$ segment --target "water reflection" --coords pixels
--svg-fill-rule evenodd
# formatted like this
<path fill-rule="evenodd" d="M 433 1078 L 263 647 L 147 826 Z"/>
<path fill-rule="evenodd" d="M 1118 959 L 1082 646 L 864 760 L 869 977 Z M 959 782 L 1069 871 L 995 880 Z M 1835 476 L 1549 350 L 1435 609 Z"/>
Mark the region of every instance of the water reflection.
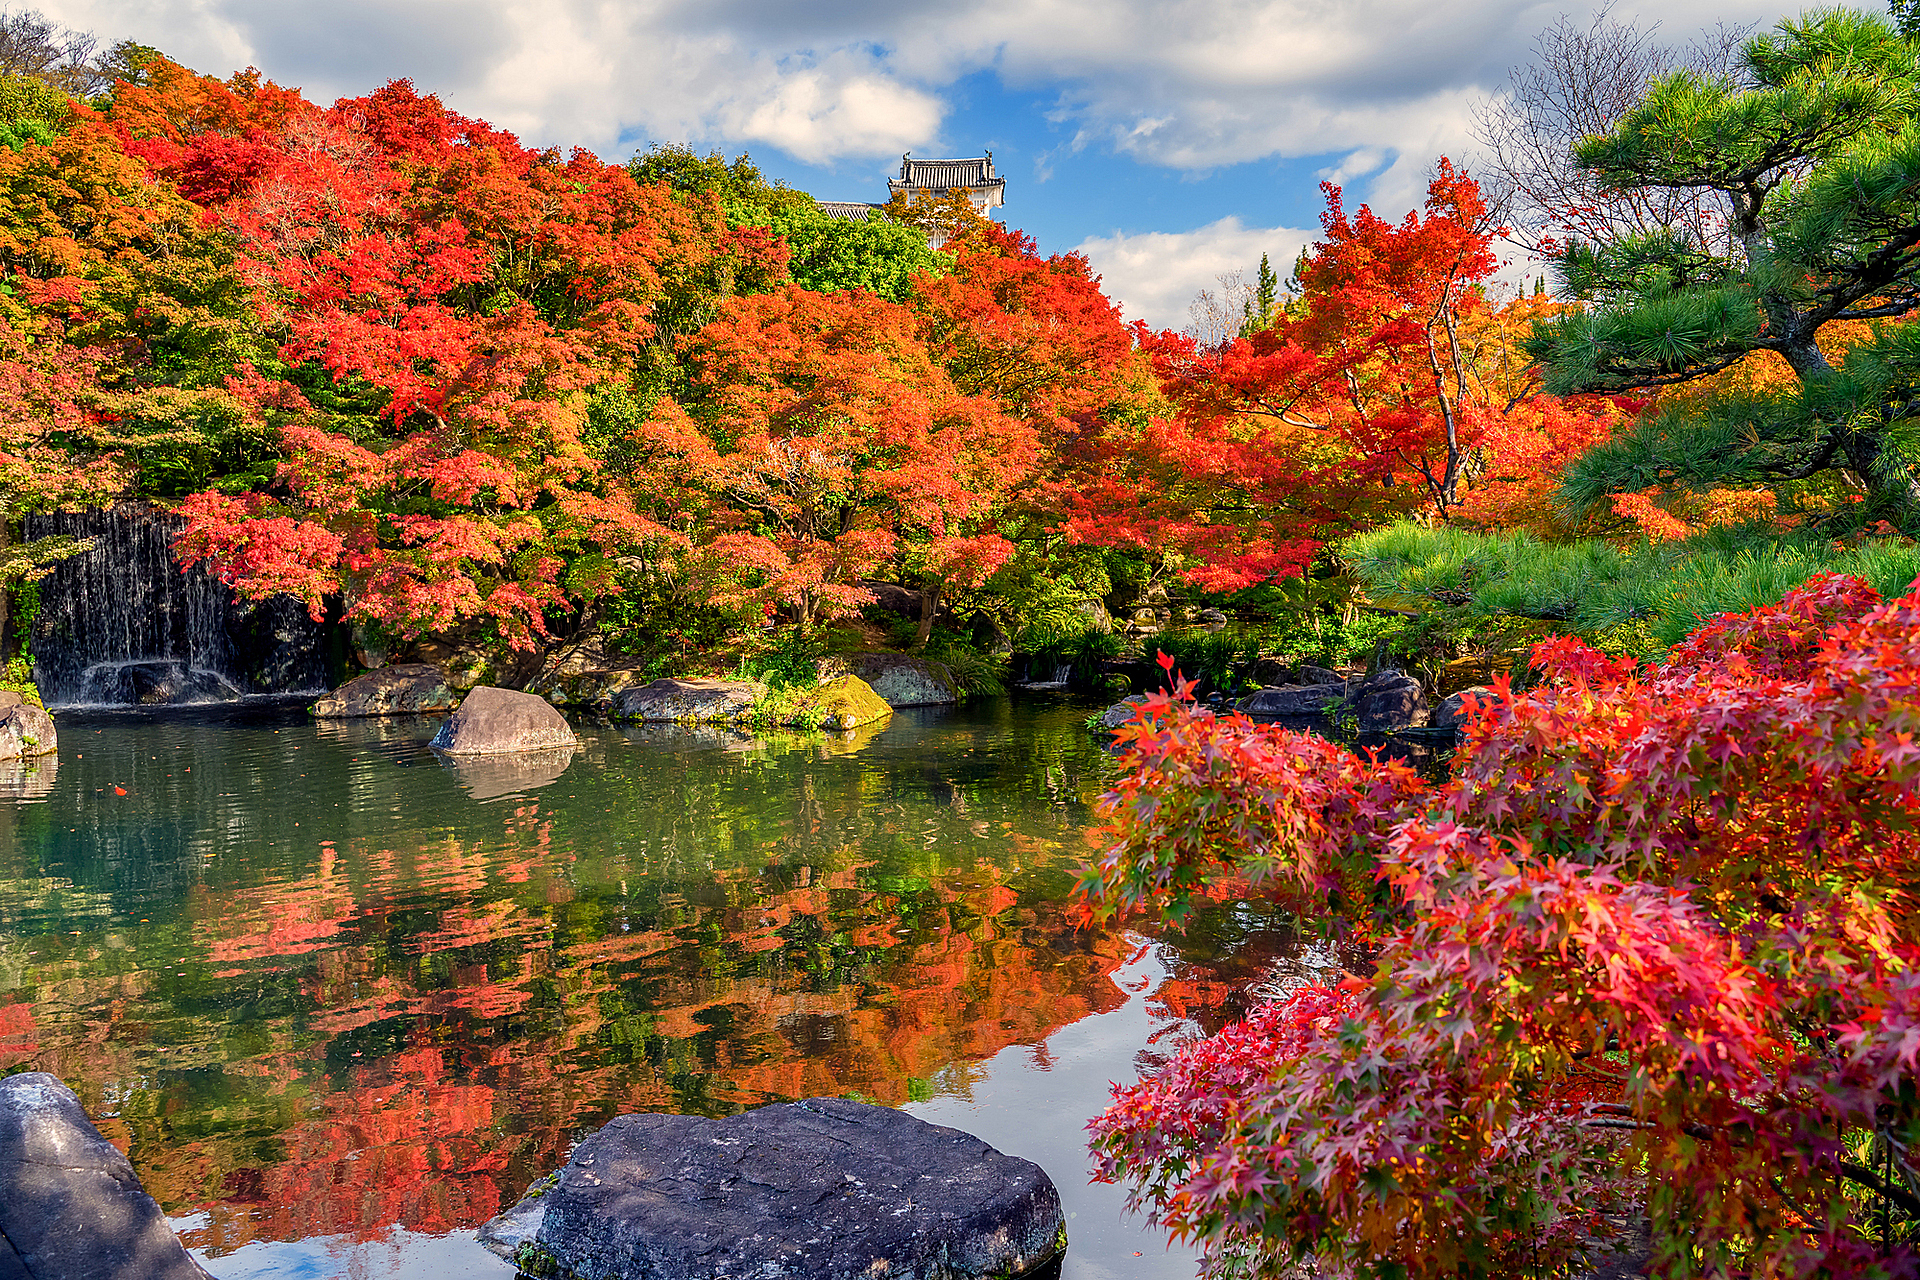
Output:
<path fill-rule="evenodd" d="M 558 781 L 579 748 L 567 746 L 492 756 L 458 756 L 439 754 L 440 763 L 460 781 L 474 800 L 487 800 L 526 793 Z"/>
<path fill-rule="evenodd" d="M 432 1256 L 422 1238 L 468 1231 L 565 1158 L 573 1140 L 623 1110 L 727 1113 L 769 1101 L 850 1092 L 890 1104 L 960 1098 L 1001 1051 L 1045 1056 L 1062 1028 L 1133 1007 L 1119 1059 L 1067 1075 L 1075 1120 L 1040 1159 L 1065 1186 L 1085 1170 L 1076 1124 L 1100 1105 L 1107 1080 L 1154 1061 L 1154 1037 L 1218 1021 L 1233 985 L 1290 943 L 1276 923 L 1246 909 L 1215 913 L 1164 957 L 1172 972 L 1130 992 L 1141 945 L 1117 933 L 1075 931 L 1063 911 L 1107 764 L 1074 708 L 1023 710 L 1000 703 L 957 713 L 904 713 L 866 734 L 777 736 L 582 727 L 579 751 L 539 781 L 446 770 L 424 746 L 435 721 L 315 726 L 282 713 L 63 722 L 63 764 L 40 800 L 0 804 L 0 1070 L 45 1069 L 68 1080 L 169 1212 L 192 1216 L 185 1235 L 219 1274 L 268 1274 L 322 1248 L 363 1258 Z M 485 1266 L 459 1236 L 445 1242 L 437 1274 Z"/>

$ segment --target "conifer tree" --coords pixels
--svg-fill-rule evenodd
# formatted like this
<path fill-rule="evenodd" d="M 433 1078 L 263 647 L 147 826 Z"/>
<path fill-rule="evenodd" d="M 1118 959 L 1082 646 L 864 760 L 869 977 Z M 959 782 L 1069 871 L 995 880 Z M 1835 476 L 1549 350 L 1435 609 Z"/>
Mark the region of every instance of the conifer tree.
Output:
<path fill-rule="evenodd" d="M 1279 280 L 1271 265 L 1269 256 L 1263 252 L 1259 265 L 1253 299 L 1256 325 L 1264 329 L 1271 321 L 1272 315 L 1277 304 Z"/>
<path fill-rule="evenodd" d="M 1651 416 L 1587 458 L 1571 472 L 1564 495 L 1575 506 L 1591 505 L 1609 492 L 1804 479 L 1838 471 L 1867 489 L 1872 509 L 1906 524 L 1920 524 L 1920 494 L 1912 465 L 1920 456 L 1920 326 L 1888 326 L 1834 360 L 1819 344 L 1825 325 L 1905 317 L 1920 307 L 1920 82 L 1914 45 L 1881 16 L 1822 9 L 1747 42 L 1737 77 L 1713 78 L 1685 69 L 1658 78 L 1612 132 L 1576 145 L 1575 160 L 1616 189 L 1705 189 L 1725 198 L 1731 225 L 1724 229 L 1684 225 L 1569 245 L 1558 266 L 1565 294 L 1590 303 L 1536 332 L 1533 351 L 1546 363 L 1549 390 L 1618 392 L 1687 382 L 1727 369 L 1757 351 L 1776 352 L 1793 374 L 1783 387 L 1727 394 Z"/>

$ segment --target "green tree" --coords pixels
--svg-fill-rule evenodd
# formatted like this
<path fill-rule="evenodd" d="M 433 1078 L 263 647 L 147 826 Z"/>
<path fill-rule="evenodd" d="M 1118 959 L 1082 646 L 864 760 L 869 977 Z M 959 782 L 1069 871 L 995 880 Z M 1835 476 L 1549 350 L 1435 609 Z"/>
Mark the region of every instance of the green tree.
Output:
<path fill-rule="evenodd" d="M 916 275 L 943 275 L 952 268 L 955 255 L 931 249 L 925 232 L 878 214 L 865 220 L 835 219 L 813 207 L 773 216 L 770 226 L 786 240 L 791 256 L 789 268 L 796 283 L 819 293 L 861 288 L 896 302 L 908 302 L 912 295 L 911 282 Z"/>
<path fill-rule="evenodd" d="M 1884 18 L 1846 10 L 1821 10 L 1781 24 L 1743 46 L 1737 74 L 1714 78 L 1686 68 L 1657 78 L 1612 132 L 1576 144 L 1575 161 L 1616 190 L 1715 192 L 1725 215 L 1569 244 L 1558 267 L 1566 296 L 1588 303 L 1538 330 L 1533 341 L 1553 393 L 1618 392 L 1687 382 L 1727 369 L 1758 350 L 1776 352 L 1795 375 L 1783 388 L 1724 395 L 1651 415 L 1573 468 L 1565 493 L 1574 506 L 1590 505 L 1609 493 L 1667 486 L 1779 483 L 1843 473 L 1868 490 L 1872 508 L 1909 525 L 1920 521 L 1912 464 L 1920 454 L 1920 327 L 1882 326 L 1834 363 L 1819 341 L 1825 325 L 1905 317 L 1920 306 L 1920 82 L 1916 78 L 1916 48 Z"/>
<path fill-rule="evenodd" d="M 1269 256 L 1263 252 L 1258 269 L 1255 287 L 1249 301 L 1249 331 L 1263 330 L 1270 325 L 1278 300 L 1279 280 L 1271 265 Z"/>
<path fill-rule="evenodd" d="M 682 199 L 711 196 L 719 201 L 738 225 L 764 225 L 766 216 L 755 217 L 748 211 L 757 210 L 766 215 L 787 214 L 814 208 L 813 197 L 777 182 L 769 182 L 745 151 L 729 162 L 719 150 L 702 155 L 685 143 L 654 143 L 645 154 L 636 155 L 626 167 L 640 184 L 665 183 Z"/>

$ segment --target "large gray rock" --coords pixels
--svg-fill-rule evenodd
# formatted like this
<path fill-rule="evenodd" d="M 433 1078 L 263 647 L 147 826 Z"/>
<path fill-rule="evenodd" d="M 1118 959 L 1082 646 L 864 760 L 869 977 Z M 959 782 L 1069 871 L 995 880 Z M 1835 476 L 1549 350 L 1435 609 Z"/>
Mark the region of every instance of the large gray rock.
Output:
<path fill-rule="evenodd" d="M 822 661 L 822 679 L 844 672 L 858 677 L 893 708 L 949 704 L 958 701 L 957 688 L 947 664 L 896 653 L 863 652 L 837 656 Z"/>
<path fill-rule="evenodd" d="M 1294 682 L 1305 685 L 1344 684 L 1346 678 L 1336 671 L 1311 664 L 1302 664 L 1298 669 Z"/>
<path fill-rule="evenodd" d="M 1476 686 L 1447 696 L 1436 706 L 1430 716 L 1429 725 L 1436 728 L 1459 728 L 1466 722 L 1465 696 L 1472 693 L 1483 705 L 1492 697 L 1492 690 L 1484 686 Z"/>
<path fill-rule="evenodd" d="M 859 581 L 858 585 L 872 594 L 875 600 L 867 607 L 876 611 L 893 614 L 911 620 L 917 621 L 924 609 L 925 598 L 922 592 L 896 584 L 864 579 Z"/>
<path fill-rule="evenodd" d="M 489 686 L 478 686 L 468 693 L 457 711 L 444 723 L 429 745 L 451 755 L 494 755 L 525 752 L 547 752 L 576 745 L 578 741 L 566 719 L 546 701 L 531 694 Z"/>
<path fill-rule="evenodd" d="M 1247 665 L 1241 675 L 1247 682 L 1259 687 L 1274 687 L 1300 683 L 1317 683 L 1297 679 L 1295 669 L 1280 659 L 1272 658 L 1258 658 Z"/>
<path fill-rule="evenodd" d="M 640 686 L 622 690 L 612 697 L 612 714 L 616 719 L 655 722 L 691 722 L 735 720 L 745 715 L 760 696 L 761 688 L 754 682 L 699 678 L 690 679 L 662 678 Z"/>
<path fill-rule="evenodd" d="M 1354 718 L 1355 728 L 1361 733 L 1392 732 L 1426 723 L 1427 707 L 1422 687 L 1417 679 L 1401 671 L 1386 669 L 1349 684 L 1346 703 Z"/>
<path fill-rule="evenodd" d="M 560 671 L 544 672 L 528 684 L 528 690 L 555 704 L 588 710 L 604 715 L 612 714 L 616 697 L 622 692 L 649 683 L 642 666 L 586 669 L 578 672 Z"/>
<path fill-rule="evenodd" d="M 445 712 L 453 708 L 458 700 L 445 673 L 436 666 L 424 662 L 381 667 L 353 679 L 313 703 L 310 710 L 314 716 L 324 718 L 346 718 Z"/>
<path fill-rule="evenodd" d="M 1111 706 L 1101 715 L 1099 723 L 1102 728 L 1111 731 L 1119 728 L 1133 719 L 1140 705 L 1145 702 L 1148 695 L 1136 693 Z"/>
<path fill-rule="evenodd" d="M 127 1158 L 94 1128 L 73 1093 L 55 1076 L 34 1071 L 0 1079 L 0 1278 L 7 1280 L 207 1280 L 207 1274 L 186 1251 L 153 1199 L 142 1189 Z"/>
<path fill-rule="evenodd" d="M 21 700 L 10 706 L 0 707 L 0 759 L 20 759 L 57 753 L 57 735 L 53 719 L 44 709 Z"/>
<path fill-rule="evenodd" d="M 1039 1166 L 1001 1153 L 975 1137 L 886 1108 L 818 1097 L 722 1119 L 663 1115 L 622 1115 L 579 1144 L 565 1168 L 479 1232 L 484 1245 L 535 1274 L 581 1280 L 704 1280 L 726 1276 L 767 1280 L 957 1280 L 1020 1276 L 1054 1257 L 1065 1245 L 1065 1226 L 1057 1190 Z"/>
<path fill-rule="evenodd" d="M 1293 684 L 1262 689 L 1239 700 L 1235 708 L 1245 714 L 1283 717 L 1320 715 L 1325 713 L 1329 705 L 1340 702 L 1345 688 L 1344 684 Z"/>
<path fill-rule="evenodd" d="M 110 661 L 93 664 L 81 671 L 75 702 L 81 705 L 188 705 L 235 701 L 243 696 L 242 691 L 220 673 L 195 667 L 176 658 L 129 661 Z"/>

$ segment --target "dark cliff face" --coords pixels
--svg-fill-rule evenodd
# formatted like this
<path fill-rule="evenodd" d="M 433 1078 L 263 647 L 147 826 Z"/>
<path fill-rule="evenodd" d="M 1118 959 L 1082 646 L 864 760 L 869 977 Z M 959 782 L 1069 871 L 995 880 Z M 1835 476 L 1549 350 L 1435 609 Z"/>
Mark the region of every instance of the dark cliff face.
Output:
<path fill-rule="evenodd" d="M 243 601 L 201 568 L 181 571 L 170 550 L 182 522 L 144 505 L 128 503 L 106 510 L 33 516 L 27 522 L 28 537 L 62 534 L 96 539 L 92 550 L 59 563 L 38 585 L 40 608 L 29 632 L 35 679 L 48 706 L 161 705 L 226 701 L 254 695 L 321 693 L 331 685 L 340 646 L 336 627 L 313 622 L 303 605 L 285 596 L 257 602 Z"/>

